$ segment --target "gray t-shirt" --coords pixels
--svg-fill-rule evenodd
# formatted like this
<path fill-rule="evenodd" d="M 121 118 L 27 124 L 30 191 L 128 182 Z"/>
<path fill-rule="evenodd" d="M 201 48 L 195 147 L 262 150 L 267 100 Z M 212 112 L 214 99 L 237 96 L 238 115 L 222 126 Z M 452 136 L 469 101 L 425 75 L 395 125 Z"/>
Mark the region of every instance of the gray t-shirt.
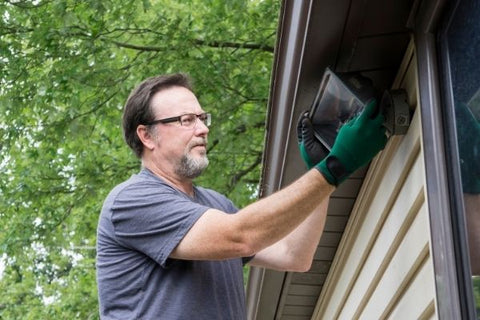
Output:
<path fill-rule="evenodd" d="M 195 197 L 192 198 L 172 187 L 146 169 L 137 174 L 113 189 L 105 200 L 100 217 L 97 233 L 97 280 L 99 292 L 100 314 L 102 319 L 223 319 L 246 319 L 245 310 L 245 294 L 243 284 L 243 262 L 241 258 L 218 261 L 193 261 L 170 259 L 169 255 L 201 215 L 210 208 L 215 208 L 228 213 L 234 213 L 238 210 L 226 197 L 212 190 L 195 187 Z"/>

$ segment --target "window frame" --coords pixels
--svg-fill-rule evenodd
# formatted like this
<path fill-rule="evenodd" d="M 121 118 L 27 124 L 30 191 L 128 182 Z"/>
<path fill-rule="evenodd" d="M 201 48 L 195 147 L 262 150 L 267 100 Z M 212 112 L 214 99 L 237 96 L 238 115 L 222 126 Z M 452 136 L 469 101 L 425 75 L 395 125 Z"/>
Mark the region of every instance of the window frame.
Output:
<path fill-rule="evenodd" d="M 444 67 L 438 40 L 451 11 L 451 6 L 457 3 L 445 0 L 428 0 L 419 2 L 417 11 L 412 21 L 417 57 L 419 100 L 421 116 L 426 180 L 426 190 L 429 212 L 431 240 L 431 253 L 434 266 L 436 293 L 436 307 L 438 319 L 476 319 L 471 286 L 471 279 L 468 279 L 470 287 L 466 285 L 466 277 L 464 257 L 462 253 L 461 236 L 460 220 L 464 215 L 453 215 L 459 203 L 457 199 L 451 197 L 454 186 L 449 185 L 452 178 L 449 174 L 450 165 L 448 161 L 449 155 L 446 148 L 451 141 L 447 137 L 449 129 L 444 125 L 445 119 L 448 114 L 444 102 L 445 98 L 442 91 L 444 84 L 441 71 Z M 467 237 L 462 237 L 465 242 Z"/>

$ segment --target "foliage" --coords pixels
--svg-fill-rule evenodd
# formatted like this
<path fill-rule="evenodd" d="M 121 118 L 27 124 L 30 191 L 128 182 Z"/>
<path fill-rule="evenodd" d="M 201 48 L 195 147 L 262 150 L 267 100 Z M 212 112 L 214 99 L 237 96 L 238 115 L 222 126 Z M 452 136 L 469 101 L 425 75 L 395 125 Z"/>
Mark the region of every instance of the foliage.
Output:
<path fill-rule="evenodd" d="M 478 275 L 472 277 L 472 281 L 473 289 L 474 299 L 476 306 L 477 318 L 480 319 L 480 276 Z"/>
<path fill-rule="evenodd" d="M 260 173 L 266 106 L 274 45 L 279 2 L 271 0 L 160 0 L 156 1 L 110 0 L 11 0 L 0 3 L 0 173 L 0 219 L 2 226 L 0 233 L 0 260 L 5 269 L 0 277 L 0 319 L 98 319 L 94 261 L 96 224 L 103 200 L 112 187 L 139 170 L 139 162 L 123 141 L 120 123 L 123 104 L 131 89 L 140 81 L 149 76 L 180 71 L 189 73 L 195 81 L 196 92 L 203 107 L 214 115 L 209 138 L 210 167 L 197 183 L 217 190 L 227 195 L 241 208 L 255 197 Z"/>

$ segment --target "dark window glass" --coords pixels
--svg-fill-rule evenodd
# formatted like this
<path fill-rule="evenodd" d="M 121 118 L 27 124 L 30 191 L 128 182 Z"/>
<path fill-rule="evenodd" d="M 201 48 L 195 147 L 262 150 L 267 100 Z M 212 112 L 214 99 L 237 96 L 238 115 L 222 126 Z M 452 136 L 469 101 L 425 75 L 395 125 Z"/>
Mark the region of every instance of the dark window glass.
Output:
<path fill-rule="evenodd" d="M 464 203 L 466 226 L 475 299 L 478 311 L 480 304 L 480 0 L 468 0 L 459 2 L 447 31 L 446 35 L 453 99 L 455 113 L 457 144 L 462 186 L 462 199 Z M 457 154 L 454 149 L 453 155 Z"/>

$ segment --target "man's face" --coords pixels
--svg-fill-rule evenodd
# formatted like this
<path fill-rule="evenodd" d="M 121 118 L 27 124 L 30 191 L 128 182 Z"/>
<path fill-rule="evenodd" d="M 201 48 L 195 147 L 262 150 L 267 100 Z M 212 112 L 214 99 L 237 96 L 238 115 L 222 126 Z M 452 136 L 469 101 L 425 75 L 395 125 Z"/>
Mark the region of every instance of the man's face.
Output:
<path fill-rule="evenodd" d="M 165 165 L 173 170 L 175 174 L 181 177 L 192 179 L 200 175 L 207 166 L 208 162 L 206 146 L 207 146 L 207 137 L 209 130 L 205 124 L 199 119 L 195 119 L 194 127 L 189 127 L 183 126 L 177 121 L 170 123 L 159 123 L 152 128 L 156 146 L 154 151 L 155 157 L 160 165 Z M 151 103 L 156 120 L 180 116 L 186 114 L 193 114 L 198 115 L 205 112 L 202 108 L 194 94 L 188 89 L 181 87 L 174 87 L 156 93 L 153 97 Z"/>

